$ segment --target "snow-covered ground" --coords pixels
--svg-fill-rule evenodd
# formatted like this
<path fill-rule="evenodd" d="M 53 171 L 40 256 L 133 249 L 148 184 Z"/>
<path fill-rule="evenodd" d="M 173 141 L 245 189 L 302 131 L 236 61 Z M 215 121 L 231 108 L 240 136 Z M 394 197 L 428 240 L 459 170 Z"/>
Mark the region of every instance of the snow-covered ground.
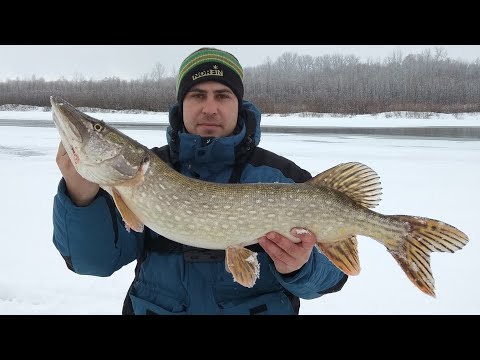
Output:
<path fill-rule="evenodd" d="M 433 253 L 431 263 L 437 291 L 436 299 L 427 296 L 414 287 L 383 245 L 369 238 L 359 237 L 359 254 L 362 270 L 358 276 L 350 277 L 342 291 L 313 300 L 302 300 L 301 314 L 480 314 L 480 288 L 476 279 L 480 270 L 480 229 L 478 225 L 480 196 L 478 189 L 480 182 L 480 141 L 453 139 L 391 138 L 367 136 L 272 134 L 264 133 L 261 145 L 293 160 L 314 175 L 341 162 L 358 161 L 369 165 L 380 175 L 383 189 L 383 198 L 376 211 L 386 214 L 407 214 L 435 218 L 453 225 L 466 233 L 471 241 L 457 253 Z M 102 278 L 76 275 L 68 269 L 52 242 L 52 203 L 61 174 L 54 161 L 60 137 L 55 128 L 0 126 L 0 187 L 2 194 L 0 253 L 0 314 L 120 314 L 125 294 L 134 276 L 134 262 L 110 277 Z M 444 114 L 428 118 L 394 117 L 383 114 L 375 116 L 368 115 L 345 118 L 327 115 L 316 117 L 265 115 L 262 121 L 264 125 L 283 124 L 341 126 L 475 126 L 480 123 L 476 114 L 455 116 Z M 166 113 L 127 114 L 123 113 L 92 113 L 92 116 L 109 121 L 167 122 Z M 165 130 L 131 130 L 123 131 L 148 147 L 166 144 Z M 26 119 L 51 120 L 51 112 L 35 110 L 29 111 L 0 111 L 0 119 Z"/>

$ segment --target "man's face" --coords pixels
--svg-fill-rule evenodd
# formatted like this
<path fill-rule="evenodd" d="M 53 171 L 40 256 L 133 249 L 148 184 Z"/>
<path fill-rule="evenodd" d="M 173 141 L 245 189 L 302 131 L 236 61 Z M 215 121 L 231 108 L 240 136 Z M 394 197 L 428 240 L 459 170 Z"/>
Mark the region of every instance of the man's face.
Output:
<path fill-rule="evenodd" d="M 238 114 L 238 99 L 229 87 L 220 83 L 213 81 L 206 81 L 193 86 L 189 90 L 186 94 L 183 101 L 183 115 L 185 127 L 189 133 L 199 135 L 203 137 L 223 137 L 231 135 L 236 127 Z"/>

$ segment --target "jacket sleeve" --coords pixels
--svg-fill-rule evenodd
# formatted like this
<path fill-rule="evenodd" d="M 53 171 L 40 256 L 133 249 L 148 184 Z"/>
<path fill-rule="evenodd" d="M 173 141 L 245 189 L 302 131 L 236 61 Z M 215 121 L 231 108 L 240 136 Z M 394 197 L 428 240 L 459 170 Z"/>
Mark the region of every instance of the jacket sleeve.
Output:
<path fill-rule="evenodd" d="M 69 269 L 79 274 L 99 276 L 109 276 L 122 267 L 135 260 L 143 247 L 143 234 L 126 230 L 122 219 L 115 206 L 111 197 L 105 190 L 101 189 L 92 203 L 84 207 L 77 207 L 68 196 L 65 181 L 62 177 L 59 184 L 57 193 L 54 198 L 53 211 L 53 243 L 64 259 Z"/>
<path fill-rule="evenodd" d="M 272 271 L 282 286 L 291 293 L 303 299 L 314 299 L 326 294 L 340 291 L 349 277 L 331 263 L 329 259 L 324 256 L 315 246 L 309 259 L 298 272 L 295 272 L 293 276 L 283 275 L 278 272 L 273 264 L 270 264 Z"/>

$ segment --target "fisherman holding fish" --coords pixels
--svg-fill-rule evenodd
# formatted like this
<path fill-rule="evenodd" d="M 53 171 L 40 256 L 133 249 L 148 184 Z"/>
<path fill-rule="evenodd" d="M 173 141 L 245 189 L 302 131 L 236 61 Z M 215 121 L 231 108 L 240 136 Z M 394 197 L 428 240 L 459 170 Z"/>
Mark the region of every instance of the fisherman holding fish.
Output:
<path fill-rule="evenodd" d="M 245 247 L 252 255 L 252 264 L 257 261 L 256 278 L 253 282 L 232 277 L 236 273 L 234 256 L 229 264 L 229 255 L 223 250 L 191 246 L 172 241 L 142 224 L 136 226 L 134 213 L 129 217 L 128 207 L 115 192 L 109 192 L 80 176 L 70 158 L 77 162 L 76 153 L 68 154 L 61 141 L 56 160 L 62 175 L 53 204 L 53 241 L 69 269 L 78 274 L 107 277 L 136 259 L 135 277 L 125 299 L 121 314 L 299 314 L 300 299 L 312 299 L 341 290 L 348 277 L 314 246 L 318 239 L 307 229 L 295 228 L 290 231 L 296 242 L 272 230 L 259 238 L 257 243 Z M 176 171 L 191 178 L 217 183 L 302 183 L 312 178 L 311 174 L 286 158 L 259 147 L 261 114 L 253 104 L 243 99 L 244 91 L 242 66 L 232 54 L 215 48 L 201 48 L 191 54 L 182 62 L 177 79 L 177 103 L 169 111 L 168 146 L 150 149 Z M 176 227 L 189 228 L 189 217 Z M 256 217 L 255 210 L 238 216 Z M 169 203 L 163 205 L 173 208 L 187 204 Z M 188 201 L 200 201 L 201 194 L 197 194 Z M 197 214 L 192 213 L 188 215 L 193 222 Z M 212 223 L 218 220 L 212 215 Z M 149 165 L 145 162 L 144 173 Z M 188 214 L 188 203 L 184 210 Z"/>

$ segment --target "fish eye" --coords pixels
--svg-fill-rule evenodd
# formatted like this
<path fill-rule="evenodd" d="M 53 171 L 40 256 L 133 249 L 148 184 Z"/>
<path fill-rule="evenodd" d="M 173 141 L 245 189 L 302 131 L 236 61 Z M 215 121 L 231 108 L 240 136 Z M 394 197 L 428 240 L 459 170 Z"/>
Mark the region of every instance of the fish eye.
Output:
<path fill-rule="evenodd" d="M 93 127 L 95 131 L 101 131 L 103 128 L 103 126 L 97 123 L 96 122 Z"/>

